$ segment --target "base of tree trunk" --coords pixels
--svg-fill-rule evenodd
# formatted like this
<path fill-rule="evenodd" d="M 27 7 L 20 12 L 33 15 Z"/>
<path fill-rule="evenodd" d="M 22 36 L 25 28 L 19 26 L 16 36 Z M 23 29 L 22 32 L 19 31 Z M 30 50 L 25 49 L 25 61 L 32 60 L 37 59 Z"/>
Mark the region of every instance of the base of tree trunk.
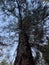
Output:
<path fill-rule="evenodd" d="M 17 56 L 15 60 L 14 65 L 35 65 L 33 59 L 30 46 L 28 42 L 28 38 L 26 34 L 26 33 L 21 31 L 19 37 L 20 35 L 19 39 L 19 43 L 17 51 Z"/>

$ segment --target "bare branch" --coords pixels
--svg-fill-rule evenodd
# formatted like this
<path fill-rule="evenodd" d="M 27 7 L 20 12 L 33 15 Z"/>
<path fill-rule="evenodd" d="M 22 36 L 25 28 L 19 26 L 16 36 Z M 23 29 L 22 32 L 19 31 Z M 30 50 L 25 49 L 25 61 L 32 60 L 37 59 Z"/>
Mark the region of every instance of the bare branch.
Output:
<path fill-rule="evenodd" d="M 0 42 L 0 45 L 5 46 L 11 46 L 13 44 L 6 44 L 2 42 Z"/>

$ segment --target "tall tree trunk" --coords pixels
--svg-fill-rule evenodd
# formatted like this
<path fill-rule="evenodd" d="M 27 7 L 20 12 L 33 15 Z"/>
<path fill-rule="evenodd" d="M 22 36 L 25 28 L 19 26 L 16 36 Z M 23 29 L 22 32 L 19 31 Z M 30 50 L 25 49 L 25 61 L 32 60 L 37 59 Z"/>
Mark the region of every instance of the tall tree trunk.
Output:
<path fill-rule="evenodd" d="M 14 65 L 34 65 L 34 63 L 32 55 L 30 46 L 28 42 L 28 37 L 23 28 L 23 23 L 22 25 L 23 22 L 21 12 L 21 7 L 18 1 L 17 1 L 19 13 L 19 29 L 21 30 L 19 34 L 19 42 L 17 52 L 17 57 L 15 59 Z"/>
<path fill-rule="evenodd" d="M 33 59 L 30 46 L 28 42 L 28 38 L 25 32 L 21 31 L 19 37 L 20 35 L 19 39 L 19 43 L 17 51 L 17 56 L 15 60 L 14 65 L 35 65 Z"/>

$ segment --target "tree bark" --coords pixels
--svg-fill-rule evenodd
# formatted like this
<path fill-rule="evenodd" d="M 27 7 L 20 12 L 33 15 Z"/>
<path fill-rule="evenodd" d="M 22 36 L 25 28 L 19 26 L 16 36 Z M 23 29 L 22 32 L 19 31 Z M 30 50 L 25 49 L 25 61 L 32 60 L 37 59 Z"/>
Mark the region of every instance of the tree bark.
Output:
<path fill-rule="evenodd" d="M 25 32 L 21 31 L 19 37 L 20 35 L 19 39 L 19 43 L 17 51 L 17 57 L 15 59 L 14 65 L 35 65 L 33 59 L 30 46 L 28 42 L 28 38 Z"/>

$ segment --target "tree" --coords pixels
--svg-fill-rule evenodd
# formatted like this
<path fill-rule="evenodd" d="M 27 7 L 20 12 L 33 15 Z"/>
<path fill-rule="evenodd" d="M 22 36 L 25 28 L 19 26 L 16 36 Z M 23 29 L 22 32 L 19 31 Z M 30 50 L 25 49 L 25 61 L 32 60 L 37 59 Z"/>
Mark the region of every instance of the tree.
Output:
<path fill-rule="evenodd" d="M 28 41 L 28 37 L 25 30 L 22 25 L 23 22 L 22 17 L 22 9 L 24 9 L 22 5 L 26 3 L 26 1 L 16 0 L 15 2 L 17 3 L 17 7 L 15 3 L 12 3 L 15 1 L 8 0 L 10 1 L 7 0 L 6 2 L 6 0 L 2 2 L 3 4 L 2 10 L 7 14 L 8 16 L 7 12 L 5 12 L 5 10 L 9 11 L 11 13 L 16 17 L 18 17 L 19 21 L 19 30 L 20 28 L 19 37 L 19 43 L 17 51 L 17 57 L 15 59 L 14 65 L 32 65 L 33 64 L 34 65 L 34 63 L 32 55 L 30 46 Z M 17 16 L 15 12 L 15 8 L 18 8 L 19 15 Z M 4 3 L 7 2 L 9 3 Z M 26 22 L 27 22 L 27 21 L 26 20 Z"/>
<path fill-rule="evenodd" d="M 38 43 L 43 43 L 44 39 L 43 41 L 44 35 L 43 26 L 45 22 L 44 23 L 44 19 L 49 15 L 46 13 L 47 8 L 45 5 L 43 8 L 43 3 L 40 1 L 37 2 L 37 3 L 33 1 L 31 0 L 30 4 L 31 3 L 30 5 L 29 4 L 27 0 L 11 0 L 13 1 L 9 0 L 2 1 L 4 0 L 2 0 L 1 4 L 2 3 L 3 3 L 2 10 L 8 15 L 10 15 L 6 12 L 8 11 L 9 12 L 17 18 L 18 18 L 19 24 L 18 22 L 19 26 L 19 43 L 17 51 L 17 57 L 15 59 L 14 65 L 34 65 L 35 64 L 33 59 L 30 46 L 36 46 L 37 44 L 37 49 L 40 44 Z M 28 41 L 30 37 L 30 32 L 33 36 L 32 39 L 33 37 L 33 41 L 31 42 Z M 18 9 L 18 16 L 16 13 L 16 9 Z M 35 7 L 34 2 L 36 5 Z M 31 6 L 32 7 L 30 7 L 28 6 Z M 29 44 L 30 43 L 32 44 Z"/>
<path fill-rule="evenodd" d="M 19 43 L 18 47 L 17 51 L 18 50 L 16 59 L 15 60 L 14 65 L 32 65 L 33 64 L 34 65 L 34 63 L 32 55 L 30 46 L 28 42 L 28 37 L 24 28 L 23 27 L 23 23 L 22 25 L 23 22 L 21 12 L 21 6 L 19 5 L 20 3 L 19 1 L 19 4 L 17 0 L 19 12 L 20 19 L 19 22 L 20 20 L 19 24 L 20 30 L 19 37 L 20 35 L 19 39 Z"/>

